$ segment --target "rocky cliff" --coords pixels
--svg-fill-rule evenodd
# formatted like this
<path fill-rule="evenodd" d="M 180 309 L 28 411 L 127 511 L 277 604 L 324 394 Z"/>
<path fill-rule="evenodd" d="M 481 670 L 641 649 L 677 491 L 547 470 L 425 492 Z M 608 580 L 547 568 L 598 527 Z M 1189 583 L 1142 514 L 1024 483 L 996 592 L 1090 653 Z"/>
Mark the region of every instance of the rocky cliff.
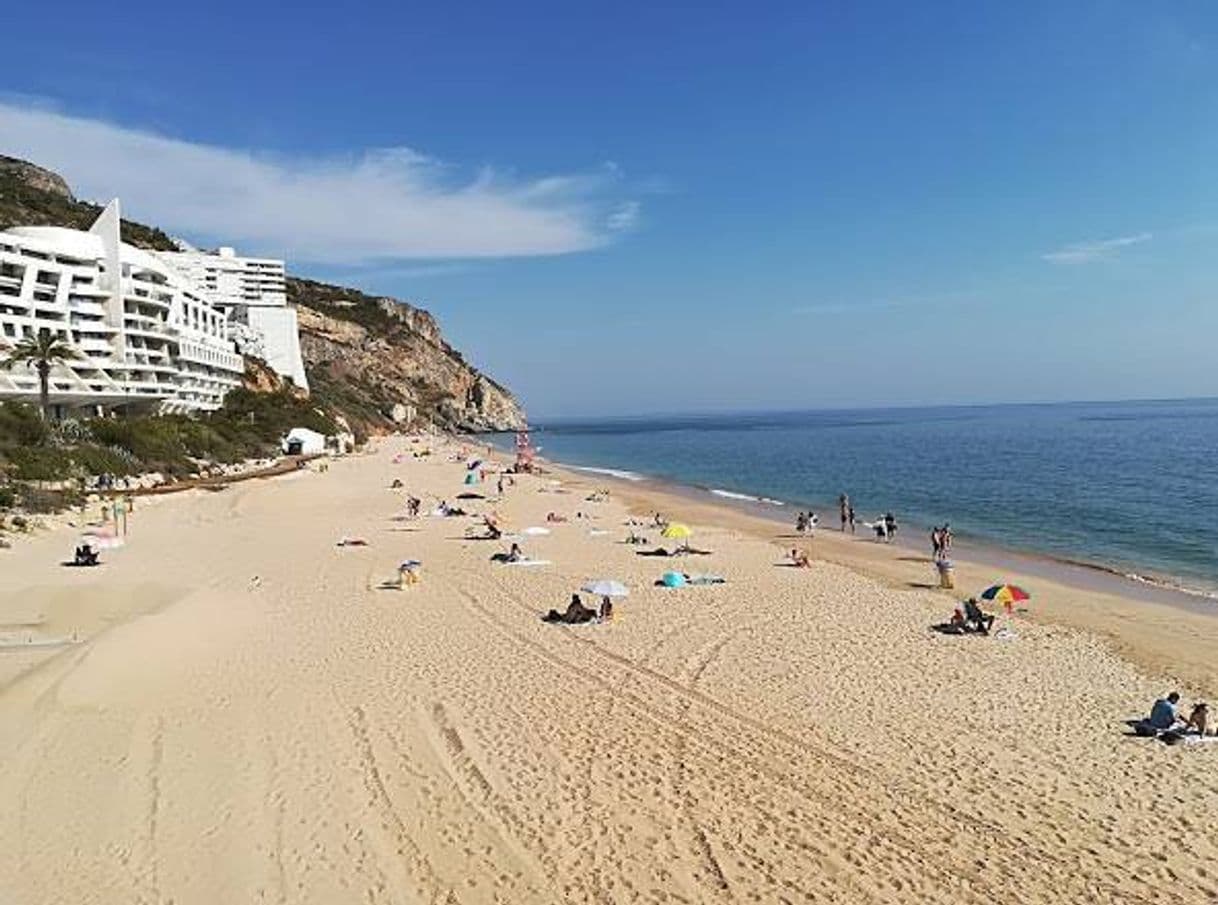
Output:
<path fill-rule="evenodd" d="M 525 425 L 524 411 L 509 391 L 471 365 L 445 341 L 432 314 L 391 298 L 370 296 L 358 290 L 290 276 L 288 283 L 289 300 L 298 310 L 303 356 L 315 403 L 363 432 L 378 433 L 411 423 L 462 431 L 511 430 Z M 58 174 L 24 161 L 0 155 L 0 230 L 17 225 L 55 225 L 87 229 L 102 208 L 75 199 L 67 182 Z M 176 246 L 162 230 L 125 220 L 121 226 L 124 241 L 153 250 L 170 250 Z M 278 389 L 274 373 L 253 362 L 245 375 L 248 388 L 261 391 Z"/>
<path fill-rule="evenodd" d="M 356 290 L 293 277 L 288 279 L 288 299 L 297 306 L 302 352 L 314 396 L 330 401 L 368 429 L 411 421 L 465 431 L 512 430 L 525 425 L 524 411 L 508 390 L 472 366 L 444 340 L 435 319 L 428 312 L 392 298 L 370 296 Z"/>

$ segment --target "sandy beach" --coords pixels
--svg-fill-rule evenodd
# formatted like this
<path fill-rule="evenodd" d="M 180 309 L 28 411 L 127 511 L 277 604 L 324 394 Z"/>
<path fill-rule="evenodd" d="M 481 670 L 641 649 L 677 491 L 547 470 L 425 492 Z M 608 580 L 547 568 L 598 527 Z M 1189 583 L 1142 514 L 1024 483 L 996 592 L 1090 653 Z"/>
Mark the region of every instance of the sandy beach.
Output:
<path fill-rule="evenodd" d="M 1217 744 L 1173 745 L 1127 737 L 1123 719 L 1144 714 L 1154 698 L 1177 686 L 1187 703 L 1218 691 L 1216 617 L 1037 579 L 1029 613 L 1015 615 L 1008 638 L 942 636 L 929 629 L 952 612 L 924 557 L 823 532 L 803 543 L 750 514 L 613 482 L 607 502 L 585 499 L 606 481 L 566 472 L 520 477 L 501 500 L 461 502 L 474 514 L 497 510 L 510 530 L 545 525 L 549 511 L 569 519 L 519 543 L 543 566 L 500 566 L 489 560 L 510 543 L 465 539 L 474 518 L 404 518 L 404 494 L 455 501 L 466 469 L 449 455 L 470 444 L 428 441 L 435 455 L 414 460 L 407 438 L 391 438 L 318 470 L 137 502 L 127 544 L 94 569 L 61 568 L 76 535 L 50 531 L 0 552 L 0 635 L 9 643 L 65 641 L 61 646 L 5 646 L 0 660 L 0 900 L 24 903 L 413 902 L 1211 902 L 1218 898 Z M 657 510 L 688 523 L 706 556 L 681 558 L 675 568 L 724 576 L 726 584 L 671 590 L 652 586 L 672 562 L 645 557 L 623 542 L 628 517 Z M 589 578 L 617 578 L 632 588 L 610 624 L 566 627 L 540 621 Z M 380 589 L 404 558 L 423 560 L 422 582 L 402 590 Z M 989 584 L 994 567 L 958 562 L 961 591 Z M 782 549 L 797 543 L 816 558 L 808 570 L 783 565 Z M 343 536 L 365 538 L 367 546 L 337 546 Z"/>

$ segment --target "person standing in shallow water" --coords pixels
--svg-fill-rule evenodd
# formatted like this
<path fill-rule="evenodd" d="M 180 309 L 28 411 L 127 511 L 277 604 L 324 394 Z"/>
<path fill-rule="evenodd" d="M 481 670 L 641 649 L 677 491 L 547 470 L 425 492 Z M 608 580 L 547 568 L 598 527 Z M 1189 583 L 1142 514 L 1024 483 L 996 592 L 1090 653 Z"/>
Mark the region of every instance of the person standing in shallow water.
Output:
<path fill-rule="evenodd" d="M 839 497 L 839 508 L 841 524 L 841 529 L 844 534 L 847 529 L 848 523 L 852 522 L 850 516 L 853 511 L 847 494 L 843 493 Z M 853 525 L 851 524 L 851 530 L 853 530 Z"/>
<path fill-rule="evenodd" d="M 856 527 L 856 521 L 855 510 L 852 504 L 848 506 L 848 521 L 850 533 L 855 535 Z"/>

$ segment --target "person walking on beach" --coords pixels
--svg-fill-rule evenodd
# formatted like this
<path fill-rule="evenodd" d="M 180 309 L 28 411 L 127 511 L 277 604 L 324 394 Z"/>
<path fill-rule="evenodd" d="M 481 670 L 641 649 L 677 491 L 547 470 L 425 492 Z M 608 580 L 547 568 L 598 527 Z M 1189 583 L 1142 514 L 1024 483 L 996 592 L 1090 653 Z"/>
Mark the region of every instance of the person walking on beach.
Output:
<path fill-rule="evenodd" d="M 848 522 L 850 533 L 855 535 L 856 525 L 856 517 L 853 505 L 848 505 Z"/>
<path fill-rule="evenodd" d="M 938 562 L 943 556 L 942 530 L 938 526 L 934 526 L 931 530 L 930 537 L 932 548 L 932 554 L 934 561 Z"/>
<path fill-rule="evenodd" d="M 853 511 L 847 494 L 843 493 L 839 496 L 839 508 L 842 532 L 845 533 L 849 522 L 852 532 L 853 530 L 852 520 L 850 516 Z"/>
<path fill-rule="evenodd" d="M 945 523 L 940 533 L 940 543 L 941 555 L 943 559 L 949 558 L 952 544 L 952 533 L 949 523 Z"/>

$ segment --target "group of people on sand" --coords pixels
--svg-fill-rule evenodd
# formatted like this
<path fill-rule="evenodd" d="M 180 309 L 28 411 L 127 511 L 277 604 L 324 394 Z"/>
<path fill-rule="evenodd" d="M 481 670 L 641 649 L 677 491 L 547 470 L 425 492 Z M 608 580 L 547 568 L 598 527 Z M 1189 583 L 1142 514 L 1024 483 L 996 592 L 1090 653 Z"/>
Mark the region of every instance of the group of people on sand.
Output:
<path fill-rule="evenodd" d="M 890 543 L 894 541 L 898 530 L 897 520 L 892 512 L 887 512 L 871 524 L 877 540 L 885 541 Z"/>
<path fill-rule="evenodd" d="M 948 559 L 953 541 L 953 536 L 950 525 L 946 522 L 942 527 L 936 526 L 932 528 L 930 535 L 933 559 L 937 562 Z"/>
<path fill-rule="evenodd" d="M 796 532 L 801 534 L 813 535 L 816 528 L 819 524 L 819 518 L 813 511 L 803 512 L 802 511 L 797 514 L 795 525 Z"/>
<path fill-rule="evenodd" d="M 1173 691 L 1164 697 L 1156 700 L 1152 706 L 1149 717 L 1136 723 L 1135 729 L 1139 735 L 1162 735 L 1166 733 L 1174 733 L 1182 736 L 1194 730 L 1198 736 L 1205 737 L 1209 732 L 1208 705 L 1203 701 L 1197 701 L 1186 719 L 1180 712 L 1180 693 Z"/>
<path fill-rule="evenodd" d="M 856 522 L 855 515 L 855 511 L 848 495 L 843 492 L 838 499 L 841 527 L 842 534 L 848 532 L 854 535 Z"/>

